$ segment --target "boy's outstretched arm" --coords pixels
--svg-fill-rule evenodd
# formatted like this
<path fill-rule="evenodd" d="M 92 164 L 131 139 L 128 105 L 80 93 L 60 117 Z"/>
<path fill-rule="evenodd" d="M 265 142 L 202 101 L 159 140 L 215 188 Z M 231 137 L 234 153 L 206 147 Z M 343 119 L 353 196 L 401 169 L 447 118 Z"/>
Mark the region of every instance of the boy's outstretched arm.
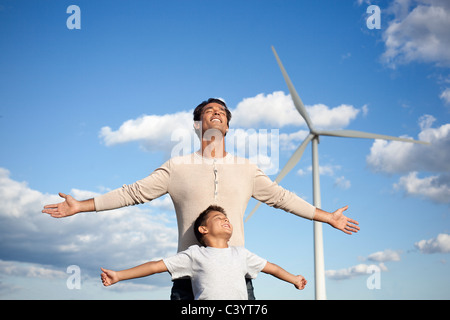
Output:
<path fill-rule="evenodd" d="M 102 282 L 104 286 L 109 286 L 118 282 L 119 281 L 143 277 L 159 273 L 168 271 L 168 270 L 162 259 L 158 261 L 151 261 L 135 267 L 128 269 L 119 271 L 115 271 L 102 268 L 100 269 L 103 271 L 101 275 Z"/>
<path fill-rule="evenodd" d="M 304 289 L 304 288 L 307 283 L 307 282 L 303 276 L 299 275 L 296 276 L 288 272 L 279 266 L 275 264 L 268 262 L 267 262 L 265 267 L 262 270 L 262 272 L 273 275 L 274 276 L 280 279 L 290 283 L 294 284 L 295 287 L 300 290 Z"/>

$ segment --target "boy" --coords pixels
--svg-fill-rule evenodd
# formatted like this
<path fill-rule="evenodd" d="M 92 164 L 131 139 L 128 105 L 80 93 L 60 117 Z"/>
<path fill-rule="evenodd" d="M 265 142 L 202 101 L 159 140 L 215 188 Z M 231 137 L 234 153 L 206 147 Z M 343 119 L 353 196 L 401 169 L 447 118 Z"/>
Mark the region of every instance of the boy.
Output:
<path fill-rule="evenodd" d="M 255 278 L 260 271 L 270 274 L 280 279 L 294 284 L 297 289 L 303 289 L 307 282 L 302 275 L 294 276 L 280 267 L 257 256 L 243 247 L 228 246 L 228 242 L 232 234 L 233 228 L 222 207 L 212 205 L 202 212 L 194 223 L 194 230 L 196 238 L 202 246 L 194 245 L 174 256 L 157 261 L 151 261 L 136 267 L 118 272 L 101 268 L 103 272 L 101 276 L 104 286 L 109 286 L 119 281 L 146 276 L 168 271 L 174 279 L 185 277 L 191 278 L 194 295 L 196 300 L 247 300 L 248 296 L 245 277 Z"/>

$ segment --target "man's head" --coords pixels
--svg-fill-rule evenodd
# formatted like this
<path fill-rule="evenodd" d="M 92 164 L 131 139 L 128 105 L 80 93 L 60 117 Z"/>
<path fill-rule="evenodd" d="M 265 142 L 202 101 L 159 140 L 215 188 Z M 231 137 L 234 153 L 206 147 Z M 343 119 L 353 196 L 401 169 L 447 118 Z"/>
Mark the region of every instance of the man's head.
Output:
<path fill-rule="evenodd" d="M 197 106 L 193 112 L 194 126 L 196 132 L 199 137 L 208 129 L 217 129 L 221 131 L 224 136 L 228 130 L 231 117 L 231 113 L 227 107 L 224 101 L 214 98 L 210 98 Z"/>
<path fill-rule="evenodd" d="M 225 211 L 221 206 L 211 205 L 198 216 L 194 223 L 194 232 L 197 239 L 203 246 L 207 246 L 207 242 L 205 238 L 212 237 L 221 237 L 225 238 L 229 240 L 232 234 L 233 228 L 227 217 Z"/>

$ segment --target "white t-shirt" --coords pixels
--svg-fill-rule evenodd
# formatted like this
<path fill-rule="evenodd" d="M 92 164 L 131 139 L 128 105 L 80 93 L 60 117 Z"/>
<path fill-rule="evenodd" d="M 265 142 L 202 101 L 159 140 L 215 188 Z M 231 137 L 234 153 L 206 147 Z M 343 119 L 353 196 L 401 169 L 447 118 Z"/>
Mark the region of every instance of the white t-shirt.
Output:
<path fill-rule="evenodd" d="M 255 278 L 264 267 L 268 261 L 252 253 L 243 247 L 238 247 L 232 246 L 225 248 L 201 247 L 197 245 L 193 245 L 186 250 L 163 260 L 171 275 L 173 280 L 185 277 L 191 278 L 195 300 L 248 300 L 247 288 L 245 278 Z"/>

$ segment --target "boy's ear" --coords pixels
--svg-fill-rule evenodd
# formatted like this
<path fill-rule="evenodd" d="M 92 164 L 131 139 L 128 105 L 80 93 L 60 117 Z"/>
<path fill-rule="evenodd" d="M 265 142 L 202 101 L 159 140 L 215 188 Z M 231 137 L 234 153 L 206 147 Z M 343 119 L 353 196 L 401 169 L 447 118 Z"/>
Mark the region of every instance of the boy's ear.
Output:
<path fill-rule="evenodd" d="M 208 233 L 208 230 L 206 226 L 200 226 L 199 225 L 198 230 L 202 235 L 203 233 L 203 235 Z"/>

